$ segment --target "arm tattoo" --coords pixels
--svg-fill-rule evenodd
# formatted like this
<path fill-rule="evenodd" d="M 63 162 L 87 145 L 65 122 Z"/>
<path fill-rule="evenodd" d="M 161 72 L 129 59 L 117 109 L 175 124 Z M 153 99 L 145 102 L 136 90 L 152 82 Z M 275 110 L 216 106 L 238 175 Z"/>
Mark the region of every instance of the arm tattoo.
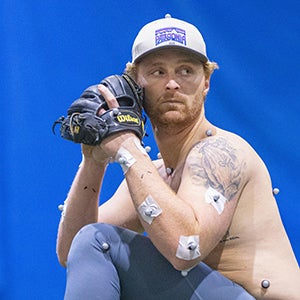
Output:
<path fill-rule="evenodd" d="M 226 139 L 222 137 L 218 137 L 217 139 L 207 139 L 197 144 L 192 150 L 188 156 L 187 161 L 186 161 L 193 184 L 198 185 L 203 184 L 207 187 L 211 187 L 223 194 L 229 201 L 234 197 L 242 185 L 243 177 L 243 173 L 246 163 L 238 157 L 236 149 L 233 148 Z"/>

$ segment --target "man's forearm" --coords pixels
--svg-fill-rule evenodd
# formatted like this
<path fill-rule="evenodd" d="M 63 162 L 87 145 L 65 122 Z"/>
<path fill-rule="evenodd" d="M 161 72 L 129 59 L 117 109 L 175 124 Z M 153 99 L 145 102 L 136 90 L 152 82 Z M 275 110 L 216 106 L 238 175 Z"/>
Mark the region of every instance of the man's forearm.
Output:
<path fill-rule="evenodd" d="M 71 187 L 64 205 L 64 209 L 61 220 L 59 225 L 57 241 L 57 253 L 60 264 L 65 265 L 70 247 L 73 239 L 77 232 L 85 225 L 97 222 L 98 218 L 99 194 L 101 185 L 105 171 L 106 165 L 97 163 L 92 159 L 83 159 L 83 160 L 76 175 Z"/>
<path fill-rule="evenodd" d="M 119 155 L 124 155 L 124 160 L 133 161 L 126 173 L 126 179 L 133 203 L 139 215 L 140 219 L 152 242 L 163 255 L 178 269 L 187 269 L 194 265 L 198 260 L 198 256 L 188 261 L 184 261 L 175 256 L 176 251 L 178 247 L 179 239 L 180 235 L 187 236 L 198 235 L 199 231 L 198 223 L 193 208 L 179 197 L 162 179 L 153 163 L 129 140 L 122 144 L 123 152 Z"/>

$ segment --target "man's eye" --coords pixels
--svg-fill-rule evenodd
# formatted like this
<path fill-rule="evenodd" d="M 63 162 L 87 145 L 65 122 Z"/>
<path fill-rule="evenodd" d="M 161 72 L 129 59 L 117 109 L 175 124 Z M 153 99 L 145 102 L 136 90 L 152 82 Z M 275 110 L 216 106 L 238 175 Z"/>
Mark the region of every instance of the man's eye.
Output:
<path fill-rule="evenodd" d="M 160 70 L 156 70 L 152 72 L 152 75 L 157 76 L 161 75 L 164 73 Z"/>
<path fill-rule="evenodd" d="M 189 69 L 181 69 L 180 72 L 181 75 L 189 75 L 191 73 Z"/>

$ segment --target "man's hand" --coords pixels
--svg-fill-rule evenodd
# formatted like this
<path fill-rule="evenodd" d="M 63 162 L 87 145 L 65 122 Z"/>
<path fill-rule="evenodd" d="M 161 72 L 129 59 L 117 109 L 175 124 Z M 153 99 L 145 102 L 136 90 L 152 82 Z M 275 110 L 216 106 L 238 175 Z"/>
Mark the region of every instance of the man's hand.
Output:
<path fill-rule="evenodd" d="M 53 129 L 54 131 L 55 125 L 60 124 L 60 133 L 63 138 L 74 142 L 93 146 L 100 145 L 102 141 L 111 136 L 124 132 L 132 132 L 141 140 L 144 135 L 144 119 L 142 113 L 143 91 L 126 73 L 122 75 L 112 75 L 102 80 L 100 85 L 95 85 L 91 86 L 84 91 L 78 99 L 73 102 L 69 108 L 67 117 L 62 116 L 58 120 L 54 122 Z"/>
<path fill-rule="evenodd" d="M 134 134 L 129 131 L 124 131 L 110 136 L 103 140 L 99 147 L 93 147 L 93 157 L 97 158 L 98 162 L 103 156 L 109 159 L 114 159 L 117 152 L 121 146 L 124 141 L 131 138 L 136 138 Z M 107 87 L 100 83 L 98 86 L 99 91 L 104 98 L 106 102 L 109 109 L 119 108 L 119 104 L 117 100 Z M 107 111 L 103 108 L 101 108 L 98 113 L 99 116 Z"/>

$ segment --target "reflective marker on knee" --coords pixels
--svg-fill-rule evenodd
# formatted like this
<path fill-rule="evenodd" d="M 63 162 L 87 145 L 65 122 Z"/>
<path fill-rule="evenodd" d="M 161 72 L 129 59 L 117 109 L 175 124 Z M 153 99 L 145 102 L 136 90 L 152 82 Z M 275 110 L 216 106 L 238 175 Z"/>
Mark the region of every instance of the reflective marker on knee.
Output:
<path fill-rule="evenodd" d="M 179 240 L 178 249 L 177 247 L 176 257 L 186 260 L 192 260 L 196 258 L 201 256 L 200 249 L 199 235 L 194 235 L 192 236 L 180 236 Z"/>
<path fill-rule="evenodd" d="M 225 203 L 227 200 L 227 198 L 225 197 L 220 193 L 216 190 L 210 187 L 209 187 L 206 192 L 205 197 L 205 201 L 213 206 L 217 211 L 219 215 L 223 212 L 225 204 Z"/>
<path fill-rule="evenodd" d="M 146 201 L 142 202 L 138 208 L 139 213 L 144 221 L 150 224 L 153 222 L 153 219 L 160 215 L 162 212 L 162 210 L 159 206 L 157 202 L 153 199 L 151 195 L 148 195 L 145 200 Z"/>
<path fill-rule="evenodd" d="M 102 251 L 105 252 L 109 250 L 110 249 L 110 245 L 106 242 L 103 242 L 100 247 L 101 247 Z"/>

